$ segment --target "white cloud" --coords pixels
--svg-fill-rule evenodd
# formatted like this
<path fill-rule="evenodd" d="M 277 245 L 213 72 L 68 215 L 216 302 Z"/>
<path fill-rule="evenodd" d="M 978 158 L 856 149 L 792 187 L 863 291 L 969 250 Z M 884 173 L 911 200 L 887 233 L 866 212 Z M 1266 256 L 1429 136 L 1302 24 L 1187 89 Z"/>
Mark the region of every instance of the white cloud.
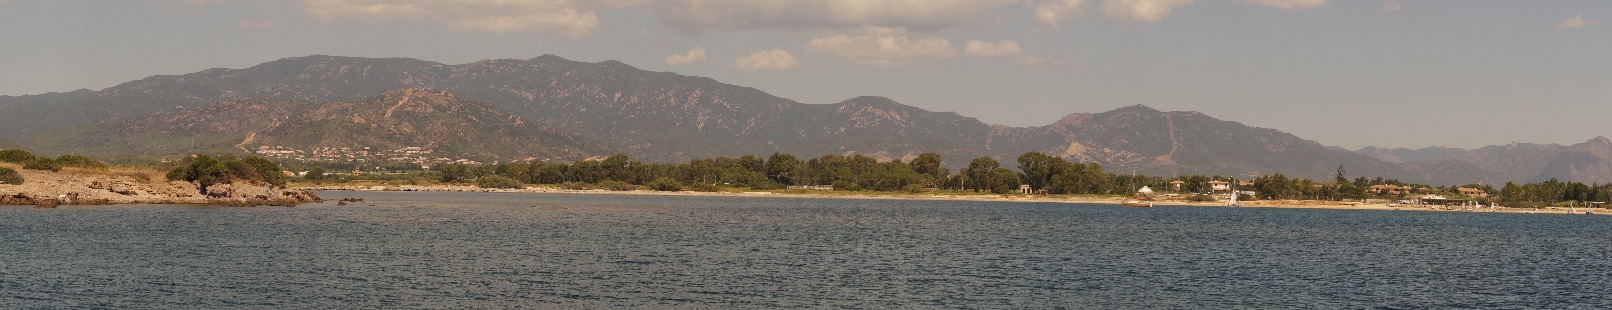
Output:
<path fill-rule="evenodd" d="M 593 5 L 627 5 L 633 3 L 628 1 L 514 0 L 446 0 L 424 1 L 396 0 L 302 0 L 302 7 L 305 12 L 319 21 L 346 21 L 350 20 L 375 22 L 396 21 L 425 21 L 441 23 L 453 29 L 499 32 L 535 30 L 559 34 L 575 38 L 589 36 L 600 24 L 595 13 L 588 8 Z"/>
<path fill-rule="evenodd" d="M 1398 12 L 1404 9 L 1403 3 L 1397 0 L 1389 0 L 1381 7 L 1383 11 L 1390 12 Z"/>
<path fill-rule="evenodd" d="M 767 1 L 745 0 L 663 0 L 650 4 L 650 8 L 663 24 L 675 30 L 688 33 L 699 33 L 711 31 L 784 30 L 878 30 L 882 33 L 899 33 L 909 31 L 928 32 L 984 24 L 994 15 L 997 7 L 1019 2 L 1016 0 L 771 0 Z"/>
<path fill-rule="evenodd" d="M 972 40 L 965 43 L 964 53 L 968 55 L 982 57 L 1001 57 L 1018 55 L 1022 52 L 1019 44 L 1013 40 L 1005 40 L 993 43 L 984 41 Z"/>
<path fill-rule="evenodd" d="M 1174 8 L 1192 4 L 1194 0 L 1105 0 L 1101 5 L 1101 9 L 1106 16 L 1126 20 L 1146 22 L 1157 22 L 1168 16 Z"/>
<path fill-rule="evenodd" d="M 274 19 L 243 19 L 237 22 L 237 27 L 245 29 L 261 29 L 270 28 L 278 25 L 280 22 Z"/>
<path fill-rule="evenodd" d="M 771 49 L 758 51 L 749 55 L 738 57 L 731 66 L 739 70 L 752 71 L 778 71 L 792 69 L 798 65 L 798 60 L 791 54 L 787 51 L 780 48 L 775 48 Z"/>
<path fill-rule="evenodd" d="M 706 51 L 702 48 L 696 47 L 683 54 L 679 54 L 667 56 L 664 61 L 669 65 L 683 65 L 700 63 L 702 64 L 706 62 Z"/>
<path fill-rule="evenodd" d="M 1282 9 L 1307 9 L 1319 7 L 1326 4 L 1329 0 L 1238 0 L 1235 2 L 1246 4 L 1270 7 Z"/>
<path fill-rule="evenodd" d="M 1051 26 L 1056 27 L 1060 19 L 1065 17 L 1079 15 L 1082 11 L 1084 0 L 1042 0 L 1034 2 L 1034 10 L 1036 19 L 1045 24 Z"/>
<path fill-rule="evenodd" d="M 1582 28 L 1597 22 L 1594 20 L 1589 20 L 1584 18 L 1582 14 L 1580 14 L 1562 21 L 1558 25 L 1559 28 L 1569 29 L 1573 29 Z"/>
<path fill-rule="evenodd" d="M 934 37 L 912 40 L 905 36 L 858 36 L 836 35 L 834 36 L 814 38 L 803 47 L 806 53 L 826 54 L 839 56 L 855 63 L 867 65 L 903 65 L 912 63 L 920 58 L 946 58 L 958 56 L 956 48 L 945 38 Z"/>

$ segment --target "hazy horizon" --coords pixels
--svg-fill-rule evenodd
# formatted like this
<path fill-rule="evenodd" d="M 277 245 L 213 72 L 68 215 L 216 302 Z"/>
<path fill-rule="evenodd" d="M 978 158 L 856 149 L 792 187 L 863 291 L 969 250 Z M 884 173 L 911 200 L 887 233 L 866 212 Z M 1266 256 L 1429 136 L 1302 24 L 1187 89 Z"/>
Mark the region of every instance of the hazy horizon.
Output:
<path fill-rule="evenodd" d="M 0 39 L 19 47 L 1 61 L 0 96 L 105 88 L 149 76 L 184 74 L 212 68 L 243 68 L 281 58 L 318 54 L 358 57 L 405 57 L 450 64 L 502 58 L 529 59 L 546 53 L 589 63 L 614 59 L 647 70 L 707 77 L 805 103 L 826 104 L 865 95 L 886 97 L 932 111 L 952 111 L 993 124 L 1040 127 L 1071 113 L 1096 113 L 1139 104 L 1166 111 L 1198 111 L 1220 119 L 1292 133 L 1300 137 L 1353 150 L 1366 146 L 1415 149 L 1434 146 L 1471 148 L 1515 142 L 1571 145 L 1612 133 L 1603 123 L 1612 112 L 1612 60 L 1600 55 L 1612 45 L 1603 19 L 1612 11 L 1612 2 L 1231 0 L 887 1 L 689 1 L 586 0 L 476 1 L 312 0 L 300 1 L 158 0 L 120 2 L 0 0 Z"/>

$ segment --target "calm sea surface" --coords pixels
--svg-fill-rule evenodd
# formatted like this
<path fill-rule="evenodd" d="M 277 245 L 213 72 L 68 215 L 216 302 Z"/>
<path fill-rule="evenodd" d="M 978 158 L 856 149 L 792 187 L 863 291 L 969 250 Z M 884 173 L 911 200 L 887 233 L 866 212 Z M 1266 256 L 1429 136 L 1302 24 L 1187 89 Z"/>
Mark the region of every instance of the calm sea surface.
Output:
<path fill-rule="evenodd" d="M 797 308 L 1534 308 L 1612 308 L 1612 216 L 1174 207 L 1137 208 L 1071 204 L 550 194 L 322 192 L 327 199 L 362 197 L 365 203 L 246 208 L 175 206 L 0 207 L 0 308 Z"/>

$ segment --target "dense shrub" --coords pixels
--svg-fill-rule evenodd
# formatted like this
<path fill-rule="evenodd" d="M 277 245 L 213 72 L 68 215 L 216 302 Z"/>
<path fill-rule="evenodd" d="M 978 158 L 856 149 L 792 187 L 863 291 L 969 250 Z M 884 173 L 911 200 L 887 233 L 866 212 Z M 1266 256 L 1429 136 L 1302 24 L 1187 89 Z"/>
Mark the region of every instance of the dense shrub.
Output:
<path fill-rule="evenodd" d="M 245 158 L 215 157 L 204 155 L 198 155 L 186 160 L 167 174 L 168 180 L 196 182 L 203 190 L 214 184 L 223 184 L 238 181 L 260 182 L 277 186 L 284 186 L 284 178 L 278 165 L 261 157 L 251 156 Z"/>
<path fill-rule="evenodd" d="M 835 181 L 832 185 L 833 189 L 839 191 L 860 191 L 864 188 L 854 182 L 843 180 L 839 181 Z"/>
<path fill-rule="evenodd" d="M 491 188 L 514 189 L 524 188 L 524 184 L 514 179 L 501 176 L 491 175 L 489 176 L 484 176 L 477 179 L 477 186 L 481 188 Z"/>
<path fill-rule="evenodd" d="M 46 170 L 56 172 L 60 172 L 61 166 L 55 161 L 48 158 L 41 158 L 30 161 L 23 166 L 24 169 L 39 170 Z"/>
<path fill-rule="evenodd" d="M 639 189 L 638 186 L 630 184 L 625 182 L 613 180 L 605 180 L 598 183 L 598 186 L 604 189 L 614 191 L 631 191 Z"/>
<path fill-rule="evenodd" d="M 714 184 L 704 183 L 696 183 L 688 187 L 689 190 L 701 192 L 719 192 L 720 188 Z"/>
<path fill-rule="evenodd" d="M 1212 202 L 1216 200 L 1214 197 L 1207 195 L 1192 195 L 1188 197 L 1185 199 L 1192 202 Z"/>
<path fill-rule="evenodd" d="M 763 190 L 761 191 L 770 190 L 778 190 L 786 188 L 784 185 L 774 182 L 759 182 L 754 184 L 749 187 L 753 190 Z"/>
<path fill-rule="evenodd" d="M 650 182 L 646 185 L 650 188 L 656 191 L 682 191 L 683 189 L 682 185 L 670 178 L 662 177 Z"/>
<path fill-rule="evenodd" d="M 0 150 L 0 162 L 16 163 L 20 164 L 29 162 L 35 160 L 36 156 L 26 151 L 18 149 L 11 149 L 7 150 Z"/>
<path fill-rule="evenodd" d="M 570 190 L 584 190 L 589 188 L 586 183 L 571 181 L 573 182 L 567 182 L 559 184 L 558 186 L 563 189 Z"/>
<path fill-rule="evenodd" d="M 80 155 L 63 155 L 54 160 L 63 167 L 76 167 L 81 168 L 104 169 L 108 166 L 103 162 L 95 159 Z"/>
<path fill-rule="evenodd" d="M 20 185 L 24 183 L 24 179 L 20 173 L 10 168 L 0 167 L 0 184 L 15 185 Z"/>
<path fill-rule="evenodd" d="M 919 193 L 923 193 L 928 190 L 922 185 L 918 184 L 908 184 L 901 189 L 906 192 L 915 194 Z"/>
<path fill-rule="evenodd" d="M 319 168 L 315 167 L 308 171 L 304 177 L 305 179 L 312 180 L 320 180 L 324 179 L 325 175 L 325 171 L 323 168 Z"/>

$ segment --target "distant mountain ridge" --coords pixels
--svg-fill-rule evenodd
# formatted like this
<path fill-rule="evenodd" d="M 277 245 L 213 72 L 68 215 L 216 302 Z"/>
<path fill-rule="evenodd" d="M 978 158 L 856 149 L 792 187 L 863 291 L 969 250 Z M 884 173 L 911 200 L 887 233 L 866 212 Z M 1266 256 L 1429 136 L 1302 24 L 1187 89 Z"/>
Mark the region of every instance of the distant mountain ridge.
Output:
<path fill-rule="evenodd" d="M 1542 173 L 1530 181 L 1538 182 L 1552 179 L 1590 183 L 1608 184 L 1612 182 L 1612 141 L 1605 137 L 1597 137 L 1586 142 L 1567 147 L 1562 153 L 1545 166 Z"/>
<path fill-rule="evenodd" d="M 140 118 L 110 121 L 96 126 L 59 131 L 40 140 L 39 148 L 48 151 L 73 151 L 78 153 L 105 156 L 239 151 L 247 154 L 261 147 L 289 146 L 298 149 L 366 147 L 384 150 L 418 147 L 476 160 L 517 160 L 582 159 L 604 153 L 604 146 L 594 141 L 539 124 L 532 124 L 485 103 L 455 98 L 451 93 L 416 89 L 388 90 L 368 100 L 355 102 L 334 101 L 321 104 L 265 99 L 239 101 L 225 100 L 197 108 L 179 108 Z"/>
<path fill-rule="evenodd" d="M 1448 171 L 1453 166 L 1462 166 L 1466 169 L 1481 170 L 1487 176 L 1475 178 L 1484 183 L 1497 184 L 1508 182 L 1538 182 L 1554 178 L 1559 180 L 1589 183 L 1612 183 L 1612 142 L 1604 137 L 1596 137 L 1586 142 L 1574 145 L 1515 143 L 1490 146 L 1474 149 L 1444 148 L 1404 149 L 1362 148 L 1359 152 L 1382 160 L 1420 167 L 1433 171 Z"/>
<path fill-rule="evenodd" d="M 0 137 L 55 151 L 100 148 L 145 154 L 235 147 L 246 134 L 256 133 L 255 143 L 295 144 L 386 143 L 350 135 L 394 135 L 386 141 L 430 141 L 450 138 L 401 135 L 411 122 L 391 123 L 368 129 L 339 127 L 335 113 L 374 120 L 373 109 L 356 109 L 365 102 L 396 104 L 387 94 L 405 89 L 444 94 L 487 105 L 481 112 L 552 130 L 552 142 L 571 154 L 623 152 L 643 160 L 669 162 L 711 157 L 782 152 L 805 156 L 858 153 L 886 159 L 909 158 L 923 152 L 939 152 L 953 168 L 976 156 L 993 156 L 1008 165 L 1022 152 L 1037 151 L 1074 160 L 1132 167 L 1152 175 L 1197 174 L 1248 176 L 1273 173 L 1328 180 L 1340 164 L 1354 176 L 1378 176 L 1438 184 L 1458 184 L 1511 178 L 1509 172 L 1494 172 L 1473 161 L 1409 161 L 1402 158 L 1386 160 L 1328 146 L 1278 131 L 1219 120 L 1199 112 L 1165 112 L 1138 105 L 1095 114 L 1075 113 L 1047 126 L 1013 127 L 989 124 L 951 112 L 932 112 L 881 97 L 859 97 L 832 104 L 803 104 L 751 88 L 726 84 L 707 78 L 641 70 L 616 61 L 585 63 L 548 55 L 525 60 L 486 60 L 457 65 L 398 58 L 358 58 L 315 55 L 282 59 L 243 69 L 211 69 L 183 75 L 155 76 L 100 90 L 0 98 Z M 244 110 L 225 108 L 242 102 L 261 106 L 261 115 L 284 117 L 276 124 L 241 123 L 253 131 L 213 128 L 187 136 L 174 118 L 181 114 L 201 123 L 237 118 Z M 456 149 L 451 152 L 503 157 L 517 155 L 485 148 L 503 148 L 498 128 L 475 138 L 501 142 Z M 165 143 L 135 146 L 136 137 L 154 138 Z M 314 108 L 344 101 L 354 110 L 334 111 L 342 105 Z M 326 132 L 350 136 L 309 138 Z M 1529 162 L 1513 164 L 1520 169 L 1536 166 Z M 189 137 L 185 143 L 170 141 L 173 137 Z M 447 127 L 469 130 L 470 123 Z"/>

